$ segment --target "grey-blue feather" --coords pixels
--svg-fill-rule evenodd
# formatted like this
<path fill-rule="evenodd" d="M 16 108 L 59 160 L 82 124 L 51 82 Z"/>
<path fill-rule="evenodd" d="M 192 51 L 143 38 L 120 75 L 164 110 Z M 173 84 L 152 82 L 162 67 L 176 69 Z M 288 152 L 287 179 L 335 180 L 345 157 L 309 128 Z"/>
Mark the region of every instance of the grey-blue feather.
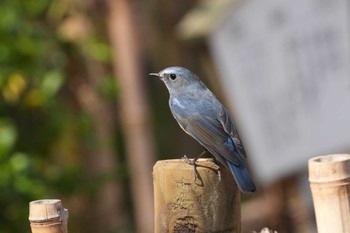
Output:
<path fill-rule="evenodd" d="M 169 104 L 172 114 L 184 131 L 195 139 L 203 146 L 223 165 L 230 169 L 239 187 L 242 192 L 254 192 L 256 188 L 242 159 L 246 159 L 246 154 L 244 148 L 237 131 L 232 121 L 228 112 L 215 96 L 195 74 L 185 68 L 179 67 L 169 67 L 157 73 L 150 74 L 159 77 L 165 84 L 170 93 Z"/>

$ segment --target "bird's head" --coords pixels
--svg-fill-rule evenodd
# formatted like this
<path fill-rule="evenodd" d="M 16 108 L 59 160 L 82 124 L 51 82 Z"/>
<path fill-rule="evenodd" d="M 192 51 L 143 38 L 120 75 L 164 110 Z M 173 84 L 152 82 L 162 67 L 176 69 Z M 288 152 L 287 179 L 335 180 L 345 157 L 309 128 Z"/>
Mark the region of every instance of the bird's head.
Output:
<path fill-rule="evenodd" d="M 155 76 L 160 78 L 165 84 L 171 94 L 173 94 L 182 90 L 187 91 L 184 89 L 191 88 L 193 84 L 200 82 L 198 77 L 190 71 L 187 69 L 180 67 L 170 67 L 163 70 L 158 73 L 150 73 L 151 76 Z"/>

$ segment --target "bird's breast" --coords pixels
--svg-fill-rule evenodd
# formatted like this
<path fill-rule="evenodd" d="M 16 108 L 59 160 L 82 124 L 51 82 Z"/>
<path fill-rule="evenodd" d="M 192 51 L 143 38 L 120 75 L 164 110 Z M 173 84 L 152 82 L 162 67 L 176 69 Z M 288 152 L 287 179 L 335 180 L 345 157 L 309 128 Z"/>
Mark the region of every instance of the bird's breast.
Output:
<path fill-rule="evenodd" d="M 180 102 L 181 101 L 177 98 L 172 98 L 170 104 L 172 107 L 179 108 L 185 108 L 184 104 Z"/>

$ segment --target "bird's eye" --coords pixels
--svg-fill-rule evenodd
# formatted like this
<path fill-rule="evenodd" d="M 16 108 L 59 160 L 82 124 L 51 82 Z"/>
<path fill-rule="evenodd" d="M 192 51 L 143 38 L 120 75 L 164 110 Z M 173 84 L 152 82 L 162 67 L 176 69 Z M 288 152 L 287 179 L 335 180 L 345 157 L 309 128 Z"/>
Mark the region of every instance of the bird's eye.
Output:
<path fill-rule="evenodd" d="M 177 75 L 173 73 L 171 73 L 170 76 L 171 79 L 174 80 L 177 78 Z"/>

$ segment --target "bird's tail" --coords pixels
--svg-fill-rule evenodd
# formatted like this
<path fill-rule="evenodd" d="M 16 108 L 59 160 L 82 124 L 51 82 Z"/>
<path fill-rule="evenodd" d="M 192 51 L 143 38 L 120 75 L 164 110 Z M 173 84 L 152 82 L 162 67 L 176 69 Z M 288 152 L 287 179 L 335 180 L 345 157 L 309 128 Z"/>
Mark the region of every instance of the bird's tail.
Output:
<path fill-rule="evenodd" d="M 233 164 L 228 161 L 227 162 L 228 165 L 240 190 L 243 192 L 255 192 L 256 188 L 255 185 L 250 176 L 247 169 L 239 157 L 239 164 L 237 165 Z"/>

